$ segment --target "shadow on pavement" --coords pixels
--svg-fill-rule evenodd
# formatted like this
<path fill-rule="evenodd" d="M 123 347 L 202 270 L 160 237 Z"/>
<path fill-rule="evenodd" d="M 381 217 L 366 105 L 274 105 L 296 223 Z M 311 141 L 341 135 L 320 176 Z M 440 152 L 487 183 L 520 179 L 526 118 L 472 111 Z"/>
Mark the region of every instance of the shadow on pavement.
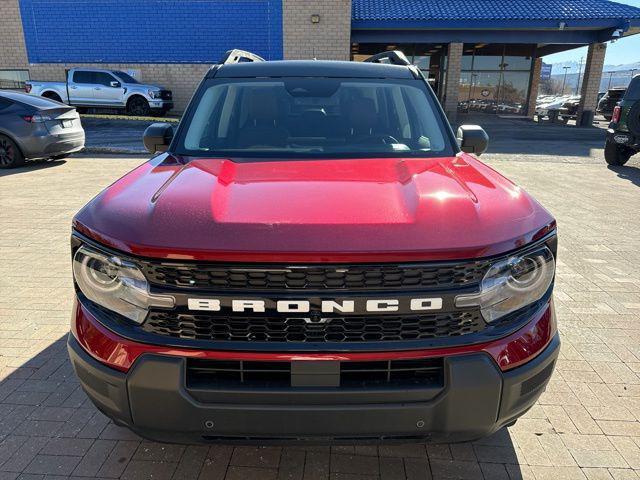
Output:
<path fill-rule="evenodd" d="M 557 124 L 541 124 L 529 120 L 502 118 L 496 115 L 464 114 L 458 116 L 456 124 L 477 124 L 483 127 L 490 137 L 489 146 L 487 153 L 500 154 L 514 154 L 589 157 L 593 149 L 603 149 L 605 138 L 605 130 L 597 126 L 586 128 Z"/>
<path fill-rule="evenodd" d="M 507 478 L 518 480 L 523 478 L 510 432 L 503 429 L 492 436 L 474 443 L 450 445 L 443 444 L 375 445 L 327 447 L 276 447 L 258 448 L 226 445 L 192 446 L 153 443 L 141 439 L 126 429 L 114 425 L 92 405 L 80 387 L 67 357 L 65 335 L 35 356 L 11 371 L 4 379 L 0 375 L 0 478 L 18 478 L 48 475 L 79 476 L 91 478 L 154 478 L 161 472 L 160 478 L 175 479 L 241 478 L 237 475 L 243 471 L 243 480 L 263 480 L 270 478 L 307 479 L 307 472 L 315 478 L 346 478 L 353 474 L 367 474 L 366 478 L 393 478 L 402 479 L 425 478 L 435 479 L 462 478 L 466 479 Z M 244 470 L 245 465 L 260 467 Z"/>
<path fill-rule="evenodd" d="M 629 181 L 635 185 L 640 187 L 640 163 L 637 165 L 615 166 L 609 165 L 608 168 L 616 173 L 618 177 Z"/>
<path fill-rule="evenodd" d="M 66 160 L 34 160 L 32 161 L 27 161 L 24 166 L 16 168 L 4 169 L 0 170 L 0 177 L 19 174 L 33 172 L 31 171 L 37 170 L 59 166 L 60 166 L 66 163 Z"/>

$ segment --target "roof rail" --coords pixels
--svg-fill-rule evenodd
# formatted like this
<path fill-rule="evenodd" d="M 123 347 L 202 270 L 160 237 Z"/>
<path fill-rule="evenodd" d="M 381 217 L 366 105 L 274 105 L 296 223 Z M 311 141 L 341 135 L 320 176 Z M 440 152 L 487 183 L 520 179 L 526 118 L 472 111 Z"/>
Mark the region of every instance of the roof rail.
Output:
<path fill-rule="evenodd" d="M 247 62 L 260 62 L 265 61 L 263 58 L 253 53 L 238 49 L 234 49 L 226 52 L 222 59 L 221 58 L 220 64 L 227 64 Z"/>
<path fill-rule="evenodd" d="M 392 51 L 387 51 L 379 53 L 368 58 L 364 60 L 364 62 L 375 63 L 388 63 L 383 60 L 387 60 L 389 64 L 407 66 L 411 65 L 411 62 L 407 58 L 403 52 L 399 50 L 394 50 Z"/>

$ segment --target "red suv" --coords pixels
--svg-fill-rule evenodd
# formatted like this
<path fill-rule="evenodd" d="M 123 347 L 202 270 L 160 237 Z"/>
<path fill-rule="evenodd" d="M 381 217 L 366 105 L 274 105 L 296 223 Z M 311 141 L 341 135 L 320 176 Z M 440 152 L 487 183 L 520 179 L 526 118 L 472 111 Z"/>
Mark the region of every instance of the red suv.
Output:
<path fill-rule="evenodd" d="M 469 154 L 485 151 L 488 137 L 480 127 L 462 126 L 455 137 L 425 77 L 399 52 L 386 52 L 365 62 L 289 61 L 266 62 L 250 54 L 235 51 L 206 74 L 174 135 L 171 125 L 153 124 L 145 134 L 145 145 L 157 155 L 108 187 L 79 212 L 73 222 L 72 251 L 76 298 L 68 347 L 72 362 L 85 391 L 100 410 L 115 421 L 150 439 L 175 442 L 350 442 L 476 439 L 512 423 L 535 403 L 552 374 L 560 346 L 552 298 L 557 244 L 555 219 L 527 193 Z"/>

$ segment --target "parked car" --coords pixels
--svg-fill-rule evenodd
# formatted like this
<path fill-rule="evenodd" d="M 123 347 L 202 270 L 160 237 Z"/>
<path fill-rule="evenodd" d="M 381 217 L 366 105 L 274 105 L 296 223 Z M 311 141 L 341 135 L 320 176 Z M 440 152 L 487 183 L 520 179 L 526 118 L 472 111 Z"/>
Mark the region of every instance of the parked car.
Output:
<path fill-rule="evenodd" d="M 605 145 L 605 159 L 608 164 L 618 166 L 623 165 L 634 155 L 640 151 L 640 75 L 636 75 L 632 80 L 626 90 L 618 105 L 615 106 L 612 115 L 612 120 L 607 131 L 607 137 Z"/>
<path fill-rule="evenodd" d="M 74 152 L 80 151 L 84 147 L 85 135 L 78 114 L 74 108 L 58 102 L 44 98 L 34 97 L 23 93 L 11 91 L 0 91 L 0 168 L 11 168 L 23 165 L 26 160 L 51 158 L 56 159 L 63 158 Z"/>
<path fill-rule="evenodd" d="M 558 96 L 547 99 L 541 104 L 536 105 L 535 113 L 539 118 L 550 117 L 557 117 L 561 109 L 565 102 L 572 98 L 571 96 Z"/>
<path fill-rule="evenodd" d="M 600 99 L 597 106 L 596 113 L 602 115 L 607 121 L 611 121 L 613 113 L 614 108 L 624 95 L 626 90 L 626 87 L 617 87 L 608 90 L 606 94 Z"/>
<path fill-rule="evenodd" d="M 172 92 L 159 86 L 142 84 L 125 72 L 114 70 L 90 69 L 72 69 L 67 72 L 67 80 L 63 82 L 53 82 L 31 81 L 26 82 L 25 91 L 32 95 L 41 96 L 82 108 L 89 107 L 96 107 L 124 109 L 129 115 L 144 116 L 151 114 L 163 115 L 173 108 Z"/>
<path fill-rule="evenodd" d="M 573 96 L 566 100 L 562 105 L 559 110 L 559 114 L 560 118 L 564 121 L 577 118 L 578 108 L 580 104 L 580 96 Z"/>
<path fill-rule="evenodd" d="M 533 406 L 551 377 L 560 347 L 552 298 L 557 244 L 555 219 L 528 194 L 475 157 L 486 151 L 488 138 L 480 126 L 462 125 L 455 136 L 425 76 L 398 51 L 380 53 L 362 62 L 300 61 L 266 62 L 249 53 L 235 51 L 207 72 L 175 133 L 171 124 L 156 123 L 147 128 L 143 142 L 154 157 L 97 195 L 74 218 L 71 245 L 76 298 L 67 349 L 81 385 L 98 408 L 113 420 L 151 439 L 184 443 L 232 441 L 368 441 L 469 440 L 488 435 L 511 423 Z"/>

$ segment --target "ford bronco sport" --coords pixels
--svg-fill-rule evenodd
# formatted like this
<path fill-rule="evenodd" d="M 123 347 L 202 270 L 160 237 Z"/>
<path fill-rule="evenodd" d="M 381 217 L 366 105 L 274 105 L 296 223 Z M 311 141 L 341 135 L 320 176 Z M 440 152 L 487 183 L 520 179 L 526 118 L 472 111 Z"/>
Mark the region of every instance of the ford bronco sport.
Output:
<path fill-rule="evenodd" d="M 463 441 L 485 436 L 514 421 L 534 404 L 551 376 L 560 346 L 552 297 L 555 273 L 556 225 L 551 215 L 524 191 L 467 152 L 482 154 L 489 139 L 480 127 L 462 126 L 455 137 L 425 77 L 399 52 L 386 52 L 363 63 L 319 61 L 264 61 L 248 53 L 234 51 L 206 74 L 174 135 L 171 125 L 153 124 L 145 134 L 145 145 L 156 155 L 100 193 L 74 217 L 71 243 L 76 297 L 67 349 L 85 392 L 106 416 L 148 438 L 173 442 L 362 442 L 427 440 Z"/>
<path fill-rule="evenodd" d="M 607 132 L 607 137 L 605 145 L 605 160 L 610 165 L 620 166 L 625 164 L 632 156 L 640 151 L 640 75 L 636 75 L 632 80 L 618 105 L 616 105 L 613 111 L 613 116 Z"/>

